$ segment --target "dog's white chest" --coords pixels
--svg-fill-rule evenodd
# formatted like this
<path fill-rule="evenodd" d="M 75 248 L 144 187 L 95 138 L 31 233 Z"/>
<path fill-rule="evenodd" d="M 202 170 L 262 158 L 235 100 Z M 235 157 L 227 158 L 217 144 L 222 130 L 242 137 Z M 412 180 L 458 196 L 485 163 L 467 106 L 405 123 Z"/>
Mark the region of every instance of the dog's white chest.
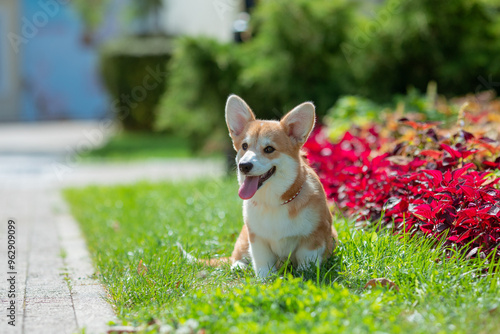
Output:
<path fill-rule="evenodd" d="M 282 240 L 284 239 L 304 237 L 312 233 L 317 225 L 319 217 L 318 213 L 309 208 L 302 210 L 299 214 L 292 218 L 289 215 L 288 209 L 285 204 L 276 208 L 272 208 L 250 204 L 248 200 L 244 205 L 243 212 L 246 222 L 251 232 L 262 238 L 269 240 L 271 243 L 280 241 L 287 242 L 291 240 Z"/>

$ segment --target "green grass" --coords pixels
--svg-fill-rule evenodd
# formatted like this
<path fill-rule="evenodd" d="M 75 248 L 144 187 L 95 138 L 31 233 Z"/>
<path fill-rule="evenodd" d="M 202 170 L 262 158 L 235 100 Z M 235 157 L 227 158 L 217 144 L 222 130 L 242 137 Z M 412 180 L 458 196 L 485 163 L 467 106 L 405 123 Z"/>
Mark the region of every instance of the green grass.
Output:
<path fill-rule="evenodd" d="M 465 260 L 463 255 L 447 253 L 427 239 L 355 230 L 352 223 L 339 217 L 335 222 L 341 241 L 334 258 L 320 268 L 313 268 L 302 277 L 297 274 L 282 273 L 265 282 L 255 279 L 252 270 L 231 272 L 228 267 L 212 268 L 186 262 L 175 247 L 177 240 L 189 251 L 200 258 L 229 255 L 242 224 L 241 201 L 237 195 L 236 181 L 217 179 L 184 183 L 138 184 L 129 186 L 99 187 L 66 190 L 65 194 L 74 215 L 81 224 L 99 276 L 109 291 L 111 302 L 124 323 L 139 326 L 146 332 L 156 332 L 160 324 L 176 327 L 193 318 L 210 333 L 500 333 L 500 309 L 499 278 L 493 274 L 495 269 L 488 259 Z M 399 286 L 400 292 L 382 288 L 364 289 L 365 282 L 376 277 L 387 277 Z"/>
<path fill-rule="evenodd" d="M 183 139 L 175 136 L 155 133 L 120 133 L 110 138 L 104 146 L 90 151 L 81 156 L 86 160 L 132 160 L 150 158 L 181 158 L 192 157 L 193 155 L 188 146 L 187 142 Z"/>

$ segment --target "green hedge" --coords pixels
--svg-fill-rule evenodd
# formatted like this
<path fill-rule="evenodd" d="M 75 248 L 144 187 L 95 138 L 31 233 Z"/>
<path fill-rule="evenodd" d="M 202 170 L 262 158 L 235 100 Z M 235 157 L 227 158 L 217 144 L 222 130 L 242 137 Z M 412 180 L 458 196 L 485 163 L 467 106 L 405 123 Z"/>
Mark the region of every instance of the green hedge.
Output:
<path fill-rule="evenodd" d="M 187 139 L 191 148 L 195 151 L 207 148 L 212 151 L 219 150 L 227 146 L 228 135 L 225 129 L 224 110 L 226 98 L 232 93 L 238 93 L 239 89 L 236 80 L 238 74 L 241 70 L 235 48 L 229 44 L 222 44 L 207 38 L 183 38 L 178 41 L 172 58 L 168 65 L 169 72 L 168 89 L 160 102 L 156 128 L 160 130 L 168 129 Z"/>
<path fill-rule="evenodd" d="M 227 145 L 225 124 L 223 117 L 225 100 L 230 93 L 240 94 L 261 118 L 278 118 L 298 103 L 309 100 L 315 102 L 319 119 L 344 95 L 354 95 L 368 98 L 381 104 L 391 102 L 395 94 L 405 94 L 410 88 L 424 93 L 429 82 L 434 81 L 440 94 L 455 96 L 463 93 L 498 88 L 500 80 L 500 20 L 497 14 L 500 7 L 500 0 L 459 0 L 447 1 L 425 0 L 389 0 L 378 6 L 371 2 L 360 5 L 355 1 L 303 0 L 262 0 L 252 14 L 253 38 L 242 44 L 223 44 L 203 38 L 182 39 L 176 49 L 170 67 L 169 87 L 161 101 L 157 129 L 177 129 L 189 138 L 194 149 L 202 149 L 207 142 Z"/>
<path fill-rule="evenodd" d="M 166 88 L 166 65 L 171 56 L 172 50 L 171 41 L 163 37 L 129 37 L 114 41 L 104 46 L 101 50 L 101 72 L 106 87 L 111 96 L 111 104 L 114 112 L 125 130 L 152 130 L 156 121 L 155 111 L 160 99 Z"/>
<path fill-rule="evenodd" d="M 350 66 L 355 74 L 358 87 L 357 93 L 385 103 L 395 93 L 405 93 L 410 85 L 424 92 L 429 81 L 435 81 L 441 94 L 452 96 L 473 92 L 478 88 L 482 90 L 496 88 L 482 82 L 481 76 L 487 81 L 490 76 L 500 81 L 500 22 L 498 14 L 500 4 L 499 0 L 460 0 L 446 1 L 424 0 L 389 0 L 381 7 L 374 18 L 365 19 L 352 33 L 350 41 L 342 46 L 350 58 Z"/>
<path fill-rule="evenodd" d="M 249 42 L 241 46 L 242 50 L 241 58 L 242 70 L 237 81 L 245 93 L 244 97 L 260 116 L 267 118 L 278 118 L 295 106 L 305 101 L 314 101 L 318 116 L 322 116 L 335 102 L 338 96 L 353 88 L 352 76 L 340 46 L 347 41 L 349 29 L 355 24 L 357 4 L 353 1 L 338 0 L 334 1 L 288 0 L 261 1 L 251 19 L 257 35 Z"/>
<path fill-rule="evenodd" d="M 347 30 L 352 24 L 354 3 L 350 1 L 341 1 L 273 0 L 260 3 L 253 15 L 255 36 L 250 42 L 241 45 L 220 43 L 206 38 L 182 38 L 178 43 L 169 66 L 169 78 L 168 89 L 162 99 L 159 109 L 157 128 L 174 130 L 190 139 L 192 149 L 199 150 L 205 148 L 215 149 L 229 145 L 224 119 L 224 107 L 227 97 L 232 93 L 240 94 L 250 105 L 258 117 L 268 119 L 277 119 L 296 105 L 307 100 L 313 100 L 321 117 L 332 104 L 348 83 L 345 58 L 340 49 L 340 44 L 345 41 Z"/>

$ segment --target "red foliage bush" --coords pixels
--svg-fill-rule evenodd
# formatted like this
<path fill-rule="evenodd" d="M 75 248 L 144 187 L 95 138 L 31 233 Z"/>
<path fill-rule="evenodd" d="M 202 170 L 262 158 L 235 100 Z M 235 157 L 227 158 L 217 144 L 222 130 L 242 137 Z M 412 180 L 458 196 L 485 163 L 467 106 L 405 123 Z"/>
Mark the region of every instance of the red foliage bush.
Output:
<path fill-rule="evenodd" d="M 430 126 L 424 126 L 420 123 L 403 120 L 403 123 L 417 130 L 416 135 L 426 137 L 415 145 L 395 141 L 391 152 L 379 153 L 383 141 L 373 127 L 357 136 L 347 132 L 338 143 L 329 142 L 321 129 L 316 129 L 304 147 L 311 164 L 317 171 L 328 197 L 338 203 L 339 208 L 357 216 L 357 220 L 374 222 L 382 218 L 383 222 L 392 226 L 395 230 L 430 235 L 438 239 L 445 236 L 447 245 L 467 246 L 472 254 L 483 252 L 488 254 L 500 245 L 500 190 L 496 187 L 500 179 L 491 175 L 491 170 L 500 168 L 500 157 L 493 161 L 486 160 L 484 152 L 490 150 L 497 154 L 498 148 L 493 141 L 486 138 L 479 138 L 461 129 L 452 137 L 442 137 Z"/>

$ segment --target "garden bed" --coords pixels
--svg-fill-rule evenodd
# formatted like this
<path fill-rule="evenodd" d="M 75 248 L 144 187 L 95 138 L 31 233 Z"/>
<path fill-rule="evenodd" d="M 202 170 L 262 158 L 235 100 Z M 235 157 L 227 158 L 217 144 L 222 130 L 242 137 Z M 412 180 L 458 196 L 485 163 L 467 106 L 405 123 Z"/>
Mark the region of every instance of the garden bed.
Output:
<path fill-rule="evenodd" d="M 423 234 L 438 240 L 444 237 L 446 246 L 452 246 L 467 252 L 469 256 L 486 256 L 493 252 L 499 255 L 500 235 L 500 100 L 483 100 L 475 96 L 448 102 L 441 99 L 440 104 L 431 105 L 436 114 L 449 114 L 451 110 L 458 110 L 454 121 L 446 127 L 441 126 L 442 122 L 426 122 L 424 113 L 387 112 L 381 119 L 384 123 L 370 122 L 353 128 L 336 141 L 328 140 L 328 128 L 316 129 L 305 148 L 311 163 L 318 172 L 329 198 L 337 204 L 338 208 L 364 225 L 376 223 L 381 219 L 390 229 L 419 235 Z M 337 120 L 332 116 L 332 125 Z M 446 117 L 453 119 L 453 114 Z"/>

